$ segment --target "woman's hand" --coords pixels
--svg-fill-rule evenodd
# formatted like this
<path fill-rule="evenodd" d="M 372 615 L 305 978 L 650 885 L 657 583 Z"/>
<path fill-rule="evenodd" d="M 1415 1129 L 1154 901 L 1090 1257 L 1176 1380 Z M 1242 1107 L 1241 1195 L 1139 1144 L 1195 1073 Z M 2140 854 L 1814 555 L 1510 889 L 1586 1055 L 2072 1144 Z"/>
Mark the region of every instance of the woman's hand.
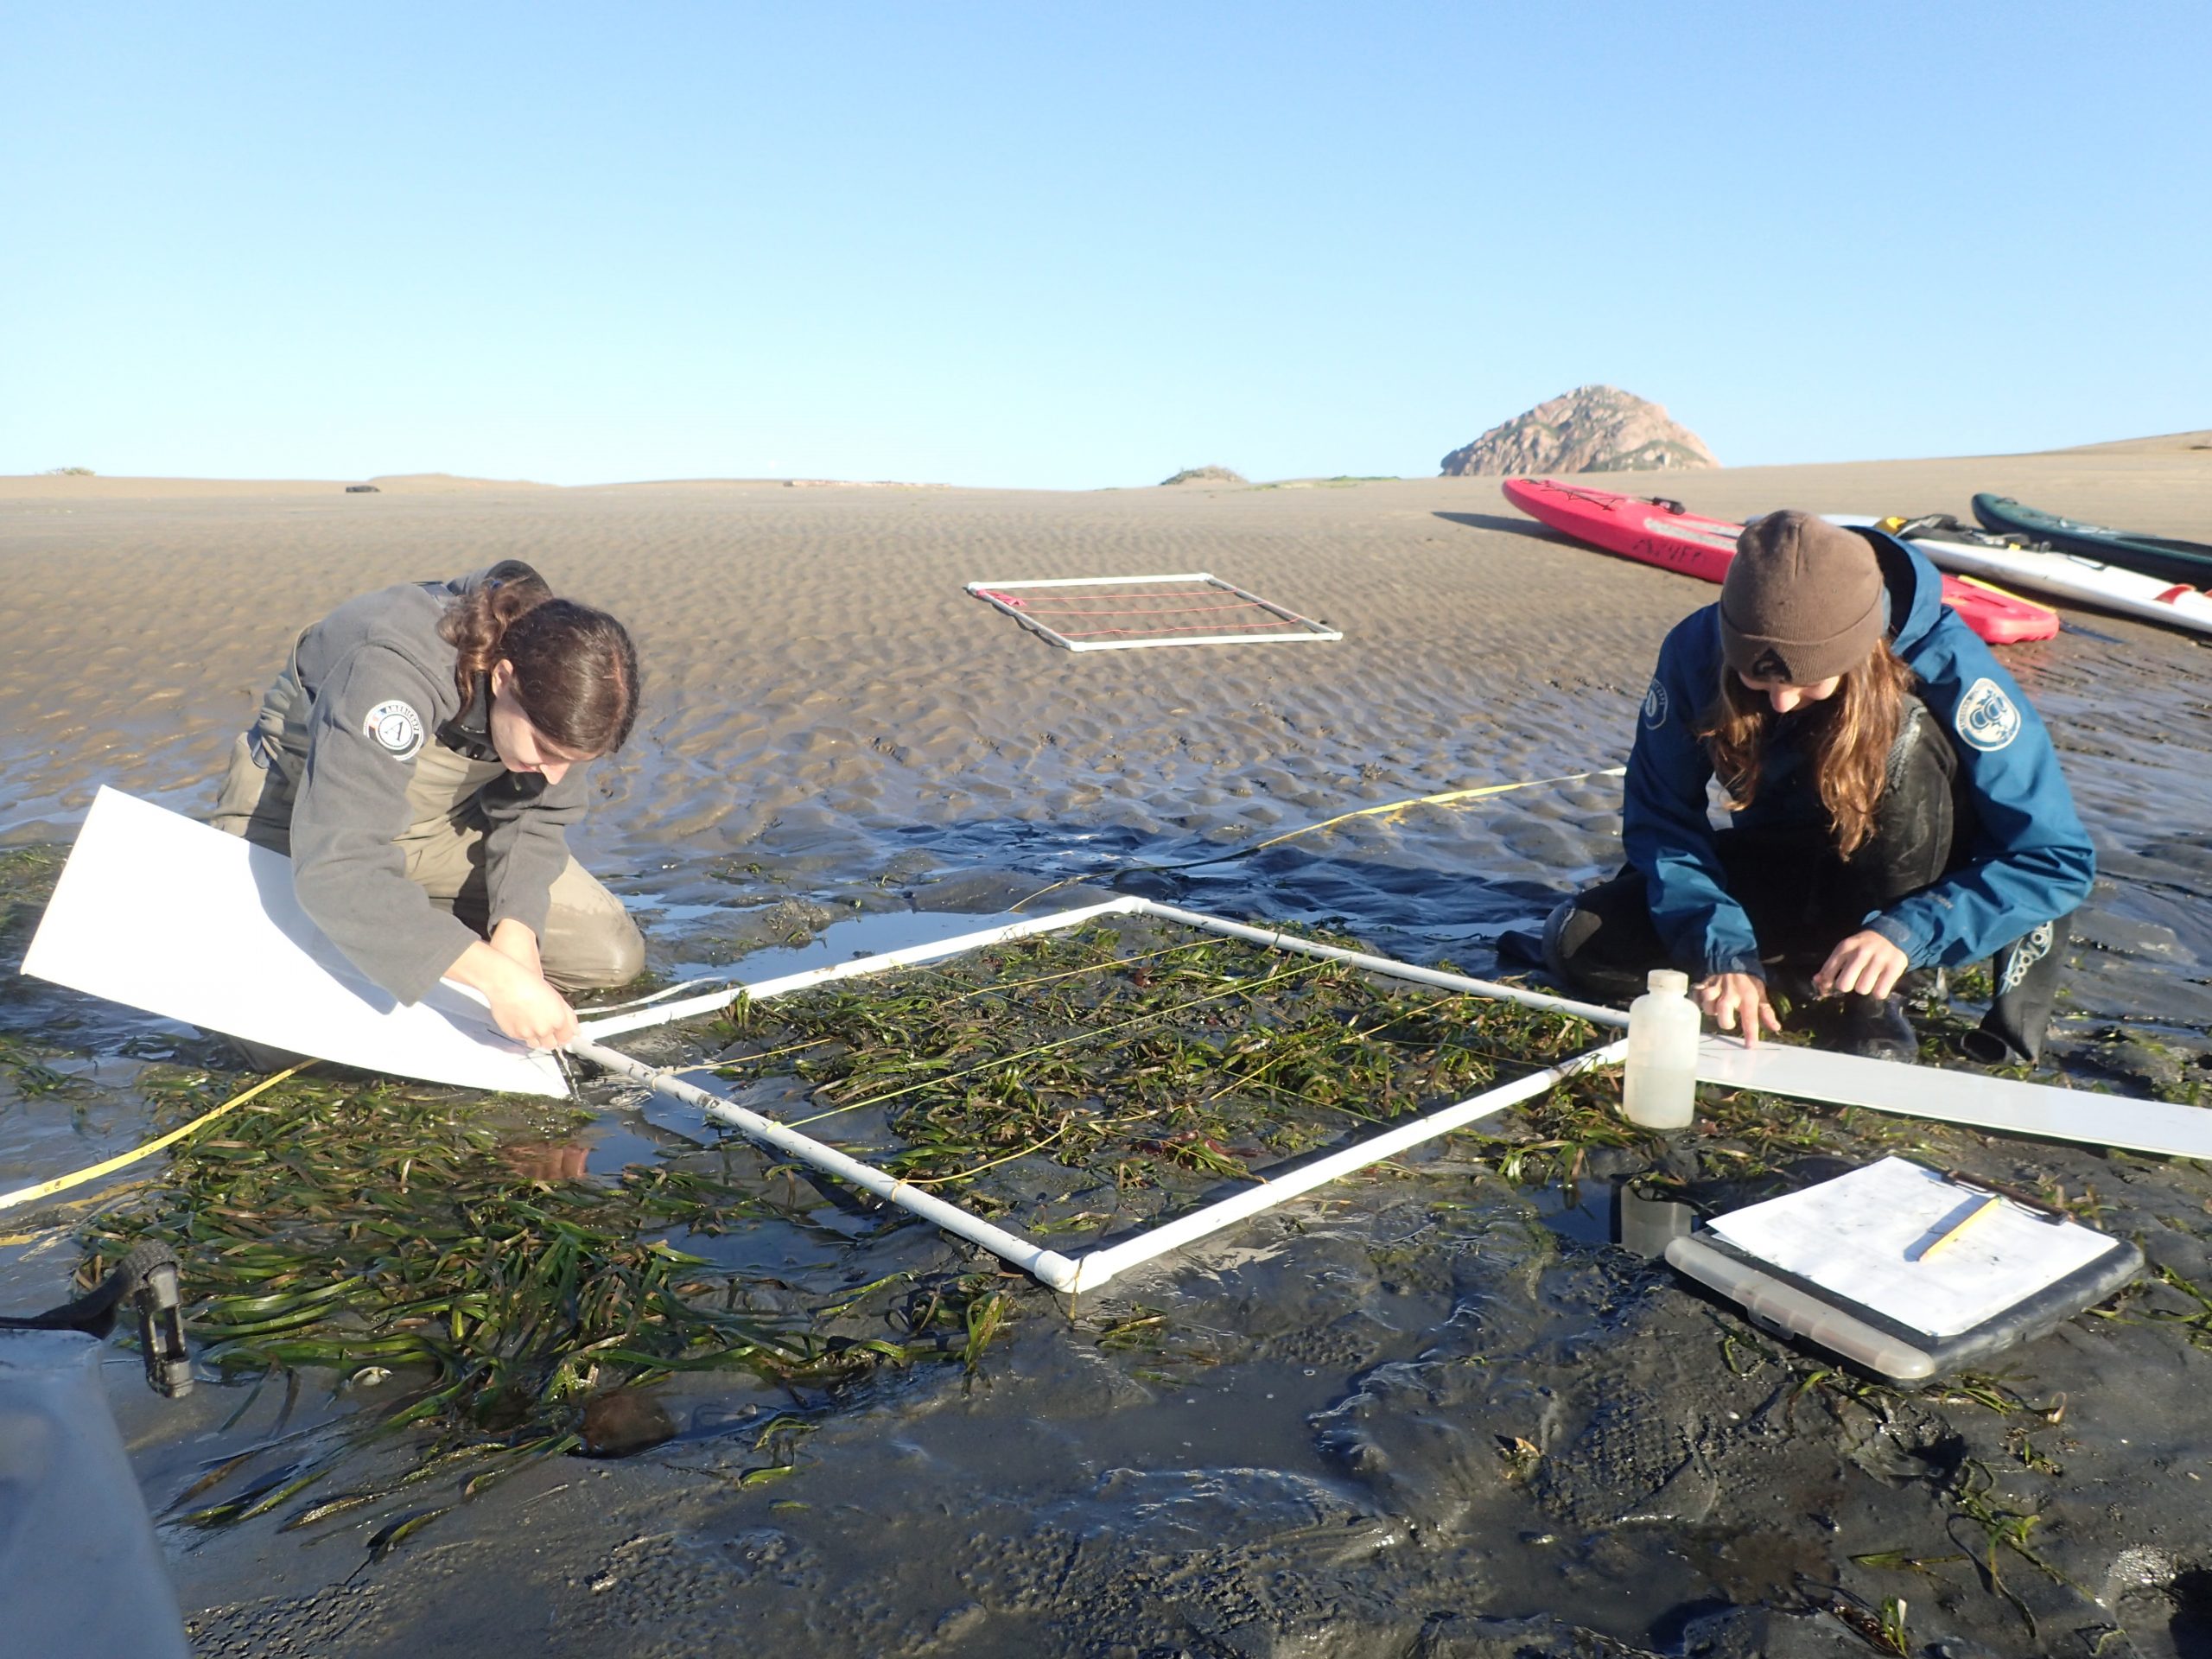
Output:
<path fill-rule="evenodd" d="M 1910 964 L 1904 951 L 1882 933 L 1866 929 L 1847 937 L 1836 946 L 1814 978 L 1814 988 L 1821 996 L 1851 993 L 1886 998 Z"/>
<path fill-rule="evenodd" d="M 1694 988 L 1694 995 L 1702 1011 L 1712 1018 L 1717 1029 L 1733 1032 L 1741 1024 L 1743 1040 L 1747 1047 L 1756 1047 L 1762 1029 L 1777 1033 L 1782 1030 L 1779 1018 L 1769 1000 L 1764 980 L 1746 973 L 1723 973 L 1707 976 Z"/>
<path fill-rule="evenodd" d="M 518 973 L 503 995 L 486 989 L 494 1021 L 507 1036 L 535 1050 L 561 1048 L 577 1036 L 579 1026 L 573 1010 L 558 991 L 542 977 Z"/>
<path fill-rule="evenodd" d="M 522 928 L 531 961 L 527 966 L 496 944 L 479 941 L 469 945 L 445 976 L 476 989 L 485 996 L 496 1025 L 509 1038 L 531 1048 L 561 1048 L 578 1034 L 578 1021 L 565 999 L 537 972 L 535 937 Z"/>

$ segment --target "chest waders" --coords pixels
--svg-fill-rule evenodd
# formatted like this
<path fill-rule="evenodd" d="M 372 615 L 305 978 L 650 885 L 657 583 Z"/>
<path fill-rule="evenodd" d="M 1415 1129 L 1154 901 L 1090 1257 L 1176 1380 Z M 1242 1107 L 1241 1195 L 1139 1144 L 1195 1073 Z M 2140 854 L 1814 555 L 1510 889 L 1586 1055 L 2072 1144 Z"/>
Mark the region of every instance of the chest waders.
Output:
<path fill-rule="evenodd" d="M 314 704 L 298 677 L 298 639 L 265 695 L 251 728 L 236 741 L 221 795 L 210 820 L 214 827 L 289 855 L 291 814 L 305 768 Z M 487 827 L 476 804 L 480 792 L 506 774 L 498 759 L 475 759 L 456 752 L 443 741 L 451 721 L 436 741 L 427 741 L 410 763 L 407 826 L 398 839 L 408 853 L 408 874 L 437 898 L 449 902 L 463 887 L 469 866 L 466 849 L 441 843 L 480 837 Z"/>
<path fill-rule="evenodd" d="M 485 876 L 486 836 L 490 828 L 480 798 L 509 776 L 488 741 L 488 692 L 480 677 L 478 697 L 463 715 L 442 725 L 410 762 L 405 828 L 393 839 L 404 858 L 405 874 L 436 903 L 481 933 L 489 931 L 489 901 Z M 264 696 L 251 727 L 236 740 L 210 824 L 289 857 L 293 808 L 305 771 L 314 703 L 298 673 L 302 632 Z M 626 984 L 644 968 L 643 939 L 620 900 L 570 856 L 551 885 L 547 923 L 538 942 L 543 969 L 549 982 L 568 992 Z"/>

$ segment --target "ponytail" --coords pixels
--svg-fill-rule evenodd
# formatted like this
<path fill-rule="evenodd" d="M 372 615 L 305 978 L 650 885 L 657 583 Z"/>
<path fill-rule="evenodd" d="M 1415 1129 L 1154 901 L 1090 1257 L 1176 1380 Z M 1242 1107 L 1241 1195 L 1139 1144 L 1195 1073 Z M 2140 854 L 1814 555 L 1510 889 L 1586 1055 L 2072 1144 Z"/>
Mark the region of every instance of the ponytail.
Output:
<path fill-rule="evenodd" d="M 474 697 L 476 682 L 507 654 L 504 643 L 509 629 L 526 613 L 552 600 L 551 588 L 531 566 L 515 559 L 496 563 L 448 606 L 439 623 L 440 636 L 456 648 L 455 685 L 465 704 Z"/>
<path fill-rule="evenodd" d="M 553 595 L 536 570 L 517 560 L 499 564 L 449 607 L 440 624 L 440 635 L 457 649 L 456 677 L 463 699 L 473 697 L 477 678 L 505 660 L 514 670 L 510 689 L 534 729 L 563 747 L 584 755 L 604 755 L 619 748 L 631 733 L 637 711 L 640 678 L 635 647 L 622 623 L 603 611 Z"/>

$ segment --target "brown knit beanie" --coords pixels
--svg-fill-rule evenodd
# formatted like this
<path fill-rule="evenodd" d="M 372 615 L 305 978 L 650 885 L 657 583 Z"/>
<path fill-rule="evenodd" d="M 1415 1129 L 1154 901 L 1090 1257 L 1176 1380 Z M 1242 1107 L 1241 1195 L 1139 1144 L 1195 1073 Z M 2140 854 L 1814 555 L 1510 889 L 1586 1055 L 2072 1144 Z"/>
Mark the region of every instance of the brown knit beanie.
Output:
<path fill-rule="evenodd" d="M 1861 536 L 1799 511 L 1783 511 L 1764 516 L 1743 530 L 1723 584 L 1719 621 L 1728 667 L 1750 679 L 1806 686 L 1847 673 L 1866 661 L 1882 635 L 1885 621 L 1884 584 L 1874 550 Z"/>

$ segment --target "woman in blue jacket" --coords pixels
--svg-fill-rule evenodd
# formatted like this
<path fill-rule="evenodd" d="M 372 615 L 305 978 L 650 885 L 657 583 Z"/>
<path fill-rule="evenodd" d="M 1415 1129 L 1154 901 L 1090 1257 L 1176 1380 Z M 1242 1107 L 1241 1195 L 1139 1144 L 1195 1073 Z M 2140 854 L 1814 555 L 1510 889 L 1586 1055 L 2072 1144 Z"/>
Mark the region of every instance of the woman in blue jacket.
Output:
<path fill-rule="evenodd" d="M 1895 987 L 1909 970 L 1991 958 L 1995 1000 L 1967 1052 L 1987 1062 L 2037 1058 L 2050 1017 L 2069 918 L 2091 889 L 2094 857 L 2041 720 L 1987 649 L 1940 599 L 1940 576 L 1919 553 L 1881 531 L 1845 530 L 1797 512 L 1772 514 L 1746 527 L 1717 603 L 1692 614 L 1667 636 L 1643 707 L 1626 778 L 1622 874 L 1559 906 L 1544 933 L 1553 971 L 1602 996 L 1633 995 L 1649 969 L 1673 965 L 1690 974 L 1704 1011 L 1749 1044 L 1781 1027 L 1767 985 L 1770 970 L 1842 1002 L 1832 1037 L 1847 1052 L 1905 1060 L 1917 1052 Z M 1708 781 L 1718 779 L 1726 812 L 1708 814 Z"/>

